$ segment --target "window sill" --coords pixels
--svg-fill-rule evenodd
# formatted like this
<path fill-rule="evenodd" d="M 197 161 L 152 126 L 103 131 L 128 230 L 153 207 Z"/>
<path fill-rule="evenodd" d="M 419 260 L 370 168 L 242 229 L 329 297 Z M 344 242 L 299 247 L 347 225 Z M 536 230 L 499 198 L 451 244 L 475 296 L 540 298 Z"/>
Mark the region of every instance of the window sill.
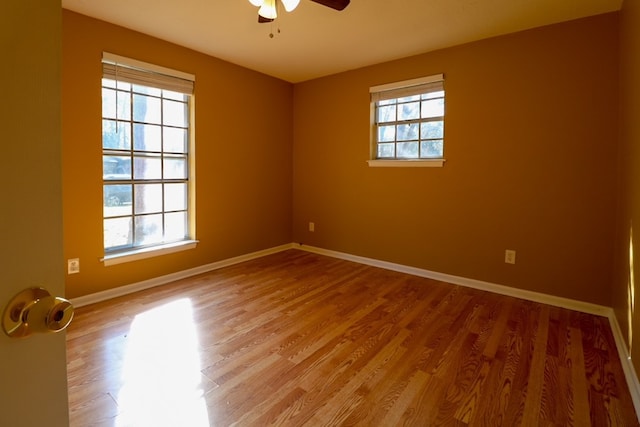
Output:
<path fill-rule="evenodd" d="M 100 260 L 107 266 L 119 264 L 154 257 L 182 251 L 193 249 L 197 246 L 198 242 L 197 240 L 186 240 L 178 242 L 141 249 L 135 249 L 128 251 L 115 254 L 106 255 Z"/>
<path fill-rule="evenodd" d="M 411 159 L 405 160 L 385 160 L 376 159 L 372 160 L 367 160 L 369 167 L 443 167 L 446 159 L 425 159 L 415 160 Z"/>

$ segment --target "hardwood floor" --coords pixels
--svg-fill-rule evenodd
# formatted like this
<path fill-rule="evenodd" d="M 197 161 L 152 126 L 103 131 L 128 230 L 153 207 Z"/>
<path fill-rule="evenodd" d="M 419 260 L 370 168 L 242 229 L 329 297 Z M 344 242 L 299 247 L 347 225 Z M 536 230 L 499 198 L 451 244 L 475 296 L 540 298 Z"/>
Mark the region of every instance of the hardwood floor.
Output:
<path fill-rule="evenodd" d="M 291 250 L 79 309 L 67 335 L 70 412 L 72 426 L 175 426 L 179 427 L 291 425 L 430 426 L 638 426 L 636 417 L 607 319 L 303 252 Z"/>

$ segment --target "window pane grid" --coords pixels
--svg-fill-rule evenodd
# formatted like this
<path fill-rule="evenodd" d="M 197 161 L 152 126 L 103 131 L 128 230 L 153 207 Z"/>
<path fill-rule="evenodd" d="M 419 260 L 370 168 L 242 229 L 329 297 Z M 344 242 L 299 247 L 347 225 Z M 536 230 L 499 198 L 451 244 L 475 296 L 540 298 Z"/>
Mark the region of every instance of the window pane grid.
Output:
<path fill-rule="evenodd" d="M 149 246 L 188 239 L 188 173 L 189 157 L 187 152 L 188 140 L 188 108 L 189 96 L 164 89 L 159 89 L 103 79 L 103 158 L 105 250 L 109 252 Z M 177 186 L 168 194 L 167 185 Z"/>
<path fill-rule="evenodd" d="M 399 98 L 382 100 L 375 102 L 375 108 L 377 159 L 400 159 L 443 158 L 444 91 L 436 91 L 427 93 Z"/>

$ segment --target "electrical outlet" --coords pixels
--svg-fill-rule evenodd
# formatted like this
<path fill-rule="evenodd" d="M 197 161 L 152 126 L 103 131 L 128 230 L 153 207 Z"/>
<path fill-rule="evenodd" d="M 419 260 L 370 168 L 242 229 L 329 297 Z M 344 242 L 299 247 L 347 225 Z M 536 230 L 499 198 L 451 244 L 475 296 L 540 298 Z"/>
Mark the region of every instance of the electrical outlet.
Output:
<path fill-rule="evenodd" d="M 315 230 L 315 224 L 313 222 L 309 222 L 308 229 L 310 232 L 314 232 Z"/>
<path fill-rule="evenodd" d="M 68 262 L 68 274 L 75 274 L 80 272 L 80 265 L 79 258 L 75 258 L 73 259 L 69 259 Z"/>
<path fill-rule="evenodd" d="M 516 251 L 514 250 L 506 250 L 505 253 L 505 263 L 511 264 L 515 264 L 516 262 Z"/>

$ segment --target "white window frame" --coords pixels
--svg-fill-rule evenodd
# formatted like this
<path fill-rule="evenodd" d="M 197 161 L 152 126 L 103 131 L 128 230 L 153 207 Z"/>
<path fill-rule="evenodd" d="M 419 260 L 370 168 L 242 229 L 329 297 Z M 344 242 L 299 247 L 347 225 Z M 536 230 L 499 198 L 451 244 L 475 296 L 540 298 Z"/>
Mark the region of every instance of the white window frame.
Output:
<path fill-rule="evenodd" d="M 111 177 L 107 179 L 103 178 L 103 188 L 110 184 L 138 185 L 148 183 L 164 184 L 183 183 L 187 185 L 186 218 L 186 234 L 183 239 L 169 239 L 146 245 L 133 243 L 117 248 L 107 249 L 103 238 L 103 246 L 105 255 L 102 259 L 105 265 L 110 265 L 142 259 L 195 248 L 198 242 L 195 238 L 195 163 L 193 155 L 194 151 L 194 94 L 195 75 L 104 52 L 102 60 L 103 78 L 116 81 L 116 86 L 121 82 L 181 93 L 187 96 L 188 120 L 186 153 L 173 155 L 185 159 L 187 164 L 187 178 L 170 179 L 163 175 L 160 179 L 148 180 L 137 178 L 133 175 L 133 163 L 131 167 L 131 174 L 129 178 Z M 134 148 L 132 139 L 130 139 L 130 149 L 122 149 L 122 156 L 144 155 L 145 151 L 138 153 Z M 103 158 L 119 154 L 118 150 L 105 148 L 101 139 Z M 135 212 L 132 199 L 131 213 L 123 214 L 123 218 L 130 217 L 132 222 L 143 215 Z M 170 155 L 163 147 L 153 155 L 163 158 Z M 123 120 L 132 127 L 135 122 L 132 104 L 130 118 Z M 163 195 L 163 206 L 159 213 L 163 215 L 171 213 L 165 208 Z M 105 213 L 103 215 L 103 222 L 114 217 Z M 161 129 L 171 125 L 159 124 Z M 116 112 L 116 122 L 120 121 Z M 105 199 L 103 195 L 103 204 L 107 205 Z M 105 171 L 103 161 L 103 176 Z M 185 212 L 182 208 L 179 212 Z"/>
<path fill-rule="evenodd" d="M 443 73 L 424 77 L 370 87 L 370 115 L 371 119 L 370 158 L 367 163 L 371 167 L 442 167 L 446 161 L 444 157 L 430 158 L 378 158 L 378 142 L 377 103 L 381 101 L 434 92 L 444 91 L 444 77 Z M 418 119 L 411 121 L 415 123 L 421 123 L 434 120 L 432 117 L 427 119 Z M 403 124 L 403 121 L 398 120 L 390 123 Z M 445 113 L 439 118 L 444 122 L 445 120 Z M 398 144 L 397 139 L 392 142 Z M 421 141 L 419 138 L 418 144 L 419 146 Z"/>

